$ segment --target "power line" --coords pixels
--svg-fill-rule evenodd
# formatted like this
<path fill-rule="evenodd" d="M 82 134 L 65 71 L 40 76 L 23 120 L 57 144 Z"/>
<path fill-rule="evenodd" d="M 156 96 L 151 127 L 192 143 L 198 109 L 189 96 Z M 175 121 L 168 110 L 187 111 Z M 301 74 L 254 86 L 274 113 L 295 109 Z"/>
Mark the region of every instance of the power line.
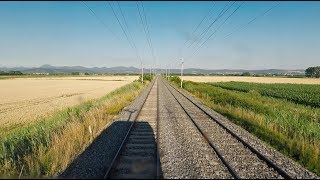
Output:
<path fill-rule="evenodd" d="M 155 59 L 153 52 L 153 48 L 151 44 L 151 40 L 147 33 L 147 29 L 146 28 L 147 24 L 146 23 L 148 22 L 144 22 L 142 17 L 141 12 L 137 1 L 136 4 L 139 14 L 142 26 L 143 26 L 143 28 L 148 44 L 151 51 L 151 53 L 153 57 L 154 61 Z"/>
<path fill-rule="evenodd" d="M 234 5 L 235 1 L 227 8 L 227 7 L 230 2 L 229 0 L 228 4 L 226 4 L 217 17 L 201 34 L 199 37 L 200 37 L 199 43 L 198 44 L 200 43 L 202 39 L 203 39 L 210 29 L 214 24 L 215 23 L 227 12 L 230 8 Z M 188 48 L 192 46 L 196 41 L 195 39 L 188 47 Z"/>
<path fill-rule="evenodd" d="M 93 10 L 93 9 L 88 6 L 83 0 L 82 2 L 84 5 L 85 6 L 90 10 L 91 14 L 92 15 L 96 18 L 97 18 L 100 23 L 103 24 L 104 27 L 108 30 L 119 40 L 121 39 L 110 29 L 108 25 L 106 25 L 102 19 L 98 16 L 97 15 Z"/>
<path fill-rule="evenodd" d="M 209 30 L 213 25 L 215 23 L 221 18 L 222 18 L 225 13 L 234 5 L 236 1 L 235 1 L 230 5 L 229 6 L 230 2 L 230 0 L 222 9 L 219 14 L 209 26 L 204 30 L 200 36 L 201 36 L 200 40 L 199 41 L 194 48 L 190 51 L 188 52 L 192 52 L 193 50 L 193 52 L 197 51 L 197 45 L 198 47 L 199 49 L 199 44 L 200 44 L 202 40 L 209 31 Z M 186 59 L 189 58 L 188 56 Z"/>
<path fill-rule="evenodd" d="M 178 51 L 179 51 L 179 52 L 181 56 L 181 52 L 187 43 L 191 40 L 195 33 L 201 25 L 205 19 L 207 19 L 212 12 L 214 7 L 216 4 L 214 1 L 213 4 L 209 9 L 209 10 L 206 14 L 202 19 L 198 25 L 196 26 L 191 34 L 191 38 L 187 39 L 184 43 L 180 48 Z"/>
<path fill-rule="evenodd" d="M 204 41 L 193 54 L 192 56 L 196 54 L 203 46 L 212 36 L 216 34 L 216 33 L 226 22 L 240 7 L 245 3 L 243 2 L 230 14 L 218 28 Z"/>
<path fill-rule="evenodd" d="M 198 29 L 205 19 L 207 19 L 207 18 L 211 13 L 213 9 L 216 4 L 213 0 L 213 5 L 211 6 L 209 10 L 206 14 L 202 19 L 198 25 L 196 26 L 191 34 L 191 38 L 194 34 Z M 190 39 L 187 39 L 184 44 L 185 46 L 189 40 Z"/>
<path fill-rule="evenodd" d="M 148 37 L 150 44 L 152 52 L 152 57 L 153 55 L 154 60 L 156 60 L 156 58 L 154 54 L 154 50 L 153 45 L 151 39 L 150 33 L 149 26 L 146 16 L 145 8 L 144 7 L 143 2 L 141 2 L 142 9 L 143 11 L 142 10 L 143 13 L 146 25 L 146 26 Z"/>
<path fill-rule="evenodd" d="M 117 20 L 117 21 L 119 24 L 126 37 L 127 40 L 132 48 L 133 48 L 133 45 L 132 45 L 130 40 L 128 36 L 121 23 L 112 6 L 110 2 L 108 2 L 109 5 L 112 10 L 112 11 L 114 15 Z"/>
<path fill-rule="evenodd" d="M 134 46 L 133 46 L 131 41 L 128 36 L 119 19 L 117 15 L 114 10 L 114 9 L 111 4 L 112 3 L 108 2 L 109 5 L 112 10 L 112 11 L 114 15 L 117 20 L 117 21 L 119 24 L 126 37 L 126 38 L 129 43 L 129 44 L 134 51 L 136 52 Z M 141 60 L 140 56 L 136 53 L 137 57 Z"/>
<path fill-rule="evenodd" d="M 128 25 L 125 17 L 122 10 L 120 5 L 118 1 L 117 0 L 117 4 L 120 10 L 120 12 L 123 18 L 128 31 L 129 36 L 131 39 L 135 50 L 137 55 L 138 55 L 138 56 L 140 60 L 141 61 L 142 61 L 141 56 L 140 56 L 137 48 L 133 38 L 132 37 L 132 36 L 129 30 L 129 26 Z"/>
<path fill-rule="evenodd" d="M 230 2 L 229 0 L 227 4 L 225 4 L 225 5 L 217 16 L 213 21 L 213 22 L 210 23 L 208 27 L 204 28 L 204 30 L 199 32 L 202 32 L 198 37 L 194 38 L 194 39 L 188 47 L 189 48 L 196 42 L 199 37 L 201 37 L 198 44 L 199 44 L 204 37 L 205 35 L 214 24 L 215 23 L 230 9 L 235 2 L 235 0 L 229 7 L 227 6 L 231 3 Z M 179 52 L 181 53 L 180 51 L 184 48 L 180 48 Z"/>
<path fill-rule="evenodd" d="M 279 2 L 273 6 L 262 13 L 255 17 L 247 23 L 243 25 L 236 29 L 239 31 L 239 30 L 244 28 L 246 27 L 260 17 L 261 17 L 263 16 L 276 7 L 281 3 Z M 237 31 L 235 30 L 233 31 L 224 37 L 226 38 L 228 37 L 235 32 Z"/>
<path fill-rule="evenodd" d="M 138 3 L 137 1 L 136 3 L 136 7 L 137 7 L 140 19 L 143 29 L 144 32 L 148 43 L 149 43 L 149 41 L 147 35 L 145 24 L 142 18 L 142 17 Z"/>
<path fill-rule="evenodd" d="M 219 14 L 209 26 L 201 33 L 199 42 L 198 45 L 201 41 L 213 26 L 220 18 L 222 18 L 225 13 L 234 5 L 235 1 L 230 5 L 229 6 L 227 5 L 231 2 L 229 1 L 224 7 Z M 192 44 L 189 46 L 190 47 Z"/>
<path fill-rule="evenodd" d="M 239 10 L 239 9 L 244 3 L 243 1 L 230 15 L 226 18 L 222 24 L 220 24 L 220 26 L 206 39 L 199 47 L 195 52 L 194 50 L 194 53 L 190 56 L 188 57 L 191 57 L 197 53 L 210 38 L 215 34 L 216 34 L 216 33 L 226 22 L 235 12 Z"/>

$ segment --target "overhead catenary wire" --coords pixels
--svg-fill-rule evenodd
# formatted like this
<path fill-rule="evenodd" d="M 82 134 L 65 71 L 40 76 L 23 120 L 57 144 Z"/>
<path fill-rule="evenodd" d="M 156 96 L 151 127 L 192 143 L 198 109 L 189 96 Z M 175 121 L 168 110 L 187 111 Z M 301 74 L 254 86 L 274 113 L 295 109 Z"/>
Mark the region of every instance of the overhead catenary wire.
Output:
<path fill-rule="evenodd" d="M 118 1 L 117 2 L 118 7 L 120 10 L 120 12 L 123 19 L 128 32 L 130 38 L 132 42 L 135 49 L 137 50 L 137 48 L 133 38 L 132 37 L 131 33 L 130 33 L 128 24 L 127 23 L 126 19 L 124 15 L 121 7 Z"/>
<path fill-rule="evenodd" d="M 150 30 L 148 21 L 147 21 L 145 9 L 142 0 L 141 2 L 142 10 L 144 17 L 146 25 L 147 32 L 151 47 L 152 53 L 154 60 L 155 61 L 157 61 L 156 56 L 154 54 L 154 50 L 152 40 L 150 34 Z"/>
<path fill-rule="evenodd" d="M 126 27 L 128 31 L 129 36 L 131 39 L 135 50 L 137 55 L 138 55 L 138 56 L 140 60 L 141 62 L 142 60 L 142 59 L 140 55 L 139 56 L 139 52 L 136 45 L 134 40 L 129 30 L 129 27 L 127 23 L 126 19 L 124 15 L 121 7 L 118 1 L 117 0 L 117 4 L 120 10 L 120 12 L 122 16 L 125 23 Z"/>
<path fill-rule="evenodd" d="M 239 4 L 237 8 L 223 21 L 223 24 L 222 22 L 218 28 L 217 26 L 217 28 L 213 33 L 212 32 L 210 36 L 208 36 L 208 38 L 196 49 L 192 55 L 187 58 L 189 58 L 195 55 L 203 46 L 212 36 L 216 34 L 217 31 L 218 33 L 218 31 L 226 22 L 229 18 L 235 14 L 244 3 L 243 1 L 241 4 Z"/>
<path fill-rule="evenodd" d="M 140 59 L 138 60 L 142 61 L 140 56 L 137 52 L 135 47 L 129 37 L 123 26 L 120 21 L 119 18 L 115 12 L 113 7 L 112 6 L 110 2 L 108 2 L 109 5 L 112 10 L 113 14 L 117 20 L 117 21 L 126 37 L 127 40 L 129 44 L 136 54 L 136 56 Z"/>
<path fill-rule="evenodd" d="M 229 1 L 224 7 L 219 14 L 209 26 L 203 31 L 202 32 L 199 37 L 200 39 L 199 38 L 199 43 L 196 44 L 196 46 L 199 45 L 199 44 L 205 36 L 217 21 L 232 7 L 235 3 L 235 1 L 230 5 L 229 6 L 227 5 L 231 2 Z M 196 38 L 188 47 L 189 48 L 196 42 Z"/>
<path fill-rule="evenodd" d="M 216 3 L 213 1 L 212 1 L 213 3 L 211 7 L 210 6 L 209 10 L 202 19 L 197 26 L 196 26 L 191 34 L 191 38 L 198 29 L 204 21 L 206 18 L 207 20 L 207 16 L 208 18 L 211 13 L 212 13 L 214 6 L 215 8 Z M 190 39 L 187 39 L 184 43 L 184 45 L 188 44 L 186 43 L 189 42 Z"/>
<path fill-rule="evenodd" d="M 263 16 L 276 7 L 281 3 L 279 2 L 273 6 L 265 11 L 263 13 L 259 14 L 247 23 L 242 25 L 243 26 L 239 26 L 238 28 L 227 35 L 226 34 L 225 38 L 230 37 L 230 35 L 237 31 L 239 31 L 244 28 L 248 26 L 250 24 L 258 19 L 258 18 Z"/>
<path fill-rule="evenodd" d="M 143 30 L 145 34 L 148 44 L 149 47 L 154 61 L 155 59 L 154 53 L 153 51 L 153 47 L 151 41 L 151 39 L 147 31 L 147 23 L 146 18 L 144 22 L 142 15 L 141 14 L 141 10 L 140 10 L 138 2 L 136 2 L 137 10 L 138 8 L 139 16 L 141 21 L 142 27 L 143 25 Z M 144 15 L 145 17 L 145 14 Z"/>
<path fill-rule="evenodd" d="M 195 37 L 193 41 L 189 44 L 188 48 L 190 48 L 197 40 L 198 39 L 200 38 L 199 43 L 197 44 L 199 44 L 205 35 L 214 24 L 229 10 L 235 2 L 235 0 L 229 7 L 227 6 L 231 3 L 230 2 L 229 0 L 228 3 L 224 5 L 224 6 L 220 12 L 217 16 L 213 21 L 213 22 L 210 23 L 209 26 L 208 26 L 201 31 L 199 32 L 203 32 L 197 37 Z M 180 48 L 179 53 L 182 49 L 184 48 Z"/>
<path fill-rule="evenodd" d="M 142 17 L 138 2 L 136 2 L 136 5 L 140 19 L 141 24 L 143 29 L 143 31 L 146 37 L 147 42 L 150 48 L 150 43 L 148 37 L 147 38 L 146 26 Z"/>
<path fill-rule="evenodd" d="M 108 3 L 109 5 L 112 10 L 112 11 L 114 15 L 117 20 L 117 21 L 125 35 L 127 40 L 132 48 L 134 48 L 133 45 L 132 45 L 130 40 L 128 36 L 121 23 L 112 6 L 109 1 Z"/>
<path fill-rule="evenodd" d="M 82 1 L 83 5 L 87 8 L 88 8 L 91 13 L 91 15 L 92 15 L 97 19 L 98 19 L 99 22 L 109 31 L 119 40 L 121 39 L 111 30 L 111 28 L 106 24 L 105 24 L 103 20 L 95 13 L 93 9 L 88 6 L 84 1 Z"/>

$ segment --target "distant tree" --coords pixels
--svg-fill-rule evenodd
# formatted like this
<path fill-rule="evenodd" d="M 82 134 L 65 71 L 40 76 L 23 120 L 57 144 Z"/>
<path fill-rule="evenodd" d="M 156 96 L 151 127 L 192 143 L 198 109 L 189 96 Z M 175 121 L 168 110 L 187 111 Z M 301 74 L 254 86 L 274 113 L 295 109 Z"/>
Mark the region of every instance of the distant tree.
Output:
<path fill-rule="evenodd" d="M 8 72 L 0 71 L 0 75 L 23 75 L 23 73 L 19 71 L 10 71 Z"/>
<path fill-rule="evenodd" d="M 142 76 L 144 77 L 143 80 L 146 81 L 152 81 L 152 80 L 154 76 L 155 75 L 145 74 Z M 139 81 L 141 81 L 141 74 L 139 77 Z"/>
<path fill-rule="evenodd" d="M 71 75 L 80 75 L 80 72 L 72 72 Z"/>
<path fill-rule="evenodd" d="M 242 76 L 250 76 L 252 75 L 248 72 L 244 72 L 243 74 L 242 72 Z"/>
<path fill-rule="evenodd" d="M 9 74 L 12 75 L 23 75 L 23 73 L 19 71 L 10 71 Z"/>
<path fill-rule="evenodd" d="M 309 77 L 314 77 L 319 78 L 320 76 L 320 66 L 316 66 L 314 67 L 308 67 L 305 71 L 306 76 Z"/>
<path fill-rule="evenodd" d="M 85 75 L 89 75 L 89 73 L 87 72 L 85 72 Z"/>

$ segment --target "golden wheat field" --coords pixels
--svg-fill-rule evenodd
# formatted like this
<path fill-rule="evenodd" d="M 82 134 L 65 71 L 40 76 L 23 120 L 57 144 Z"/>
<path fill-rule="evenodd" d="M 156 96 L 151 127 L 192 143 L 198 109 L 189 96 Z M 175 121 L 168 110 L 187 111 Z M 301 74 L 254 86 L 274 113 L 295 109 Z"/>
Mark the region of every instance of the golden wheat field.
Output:
<path fill-rule="evenodd" d="M 184 76 L 183 79 L 184 80 L 192 81 L 197 82 L 223 82 L 234 81 L 245 82 L 264 83 L 283 83 L 302 84 L 320 84 L 320 79 L 318 78 L 288 78 L 268 77 L 253 77 L 233 76 Z"/>
<path fill-rule="evenodd" d="M 26 78 L 8 79 L 0 80 L 0 126 L 2 127 L 14 124 L 18 124 L 35 121 L 41 117 L 44 117 L 56 111 L 79 104 L 88 100 L 100 97 L 112 91 L 137 79 L 138 79 L 138 76 L 100 76 L 98 77 L 79 77 L 35 78 Z"/>

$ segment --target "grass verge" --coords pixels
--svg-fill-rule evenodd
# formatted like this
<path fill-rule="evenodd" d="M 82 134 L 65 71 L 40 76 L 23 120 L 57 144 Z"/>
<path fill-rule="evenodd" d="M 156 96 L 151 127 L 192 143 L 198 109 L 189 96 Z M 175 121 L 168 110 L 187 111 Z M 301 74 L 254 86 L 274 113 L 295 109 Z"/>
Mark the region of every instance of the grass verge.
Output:
<path fill-rule="evenodd" d="M 183 88 L 191 93 L 203 103 L 214 110 L 227 117 L 232 121 L 255 135 L 275 148 L 279 151 L 295 160 L 305 167 L 320 176 L 320 109 L 292 103 L 288 101 L 262 96 L 258 93 L 250 92 L 239 92 L 218 87 L 213 86 L 208 83 L 197 83 L 189 81 L 184 81 Z M 180 85 L 180 81 L 176 78 L 171 80 L 178 88 Z"/>
<path fill-rule="evenodd" d="M 0 141 L 0 177 L 33 177 L 37 178 L 44 177 L 50 177 L 56 175 L 64 170 L 79 153 L 81 153 L 104 128 L 106 124 L 126 106 L 136 98 L 148 83 L 142 84 L 135 80 L 134 82 L 117 89 L 106 95 L 98 99 L 92 100 L 79 105 L 56 113 L 49 118 L 24 126 L 15 129 L 1 134 Z"/>

